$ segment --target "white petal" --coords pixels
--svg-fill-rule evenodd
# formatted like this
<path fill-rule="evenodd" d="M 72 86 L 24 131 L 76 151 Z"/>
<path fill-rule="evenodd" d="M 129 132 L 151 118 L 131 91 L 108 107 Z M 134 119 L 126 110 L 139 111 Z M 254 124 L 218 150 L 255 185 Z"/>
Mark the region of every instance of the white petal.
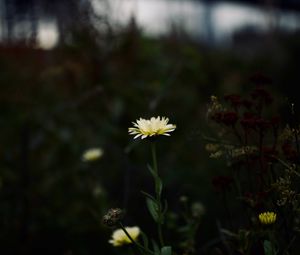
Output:
<path fill-rule="evenodd" d="M 135 139 L 141 136 L 143 134 L 138 134 L 133 138 Z"/>

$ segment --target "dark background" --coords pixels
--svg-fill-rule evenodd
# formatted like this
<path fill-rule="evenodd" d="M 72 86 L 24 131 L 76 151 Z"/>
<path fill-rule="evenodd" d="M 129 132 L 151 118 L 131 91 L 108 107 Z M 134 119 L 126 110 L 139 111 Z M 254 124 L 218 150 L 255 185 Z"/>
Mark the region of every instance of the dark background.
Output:
<path fill-rule="evenodd" d="M 171 137 L 161 139 L 158 148 L 159 167 L 165 183 L 164 196 L 168 199 L 170 208 L 176 211 L 180 209 L 179 197 L 184 195 L 203 204 L 206 210 L 197 238 L 199 249 L 215 238 L 217 231 L 216 222 L 226 218 L 211 184 L 211 177 L 226 171 L 224 162 L 210 159 L 204 149 L 205 143 L 201 136 L 212 134 L 207 126 L 206 111 L 210 96 L 237 93 L 245 94 L 253 88 L 248 78 L 254 73 L 261 72 L 272 78 L 272 83 L 268 88 L 277 98 L 276 110 L 288 119 L 287 110 L 293 102 L 297 113 L 299 96 L 296 91 L 299 85 L 300 33 L 296 26 L 292 29 L 274 26 L 264 30 L 252 25 L 241 28 L 230 35 L 230 42 L 210 41 L 209 38 L 194 37 L 192 32 L 187 32 L 182 28 L 174 27 L 164 34 L 149 36 L 134 18 L 122 23 L 110 21 L 110 12 L 104 8 L 102 14 L 96 13 L 90 1 L 56 0 L 48 1 L 2 0 L 0 6 L 1 43 L 0 48 L 0 138 L 0 250 L 1 254 L 117 254 L 118 250 L 107 244 L 112 231 L 101 225 L 101 217 L 109 207 L 127 208 L 125 224 L 139 226 L 150 233 L 154 233 L 152 220 L 148 216 L 140 190 L 152 191 L 152 183 L 146 166 L 150 159 L 149 143 L 132 140 L 127 131 L 133 121 L 140 117 L 166 116 L 178 127 Z M 270 1 L 239 1 L 259 10 L 293 12 L 299 18 L 299 1 L 294 0 Z M 82 163 L 81 154 L 90 147 L 101 147 L 104 151 L 103 157 L 96 162 Z M 50 24 L 55 31 L 41 43 L 38 36 L 43 33 L 42 24 Z M 217 4 L 217 1 L 205 1 L 209 4 Z M 198 25 L 209 26 L 209 22 Z"/>

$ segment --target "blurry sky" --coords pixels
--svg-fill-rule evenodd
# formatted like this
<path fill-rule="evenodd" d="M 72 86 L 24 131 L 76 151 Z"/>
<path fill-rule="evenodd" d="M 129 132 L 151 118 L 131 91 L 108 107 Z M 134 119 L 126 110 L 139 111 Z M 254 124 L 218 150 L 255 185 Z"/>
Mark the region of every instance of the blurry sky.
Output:
<path fill-rule="evenodd" d="M 274 7 L 271 0 L 260 5 L 246 4 L 242 1 L 231 2 L 227 1 L 213 1 L 171 0 L 91 0 L 71 1 L 55 0 L 51 1 L 19 0 L 0 0 L 0 37 L 2 41 L 32 40 L 36 42 L 38 46 L 47 49 L 51 49 L 62 39 L 71 26 L 75 26 L 85 12 L 102 17 L 112 24 L 126 25 L 130 21 L 131 17 L 135 17 L 136 22 L 146 34 L 153 36 L 161 35 L 167 33 L 171 28 L 186 31 L 188 35 L 198 40 L 219 45 L 230 44 L 233 34 L 237 31 L 245 28 L 256 32 L 275 30 L 294 31 L 300 29 L 300 12 L 292 9 L 279 9 Z"/>

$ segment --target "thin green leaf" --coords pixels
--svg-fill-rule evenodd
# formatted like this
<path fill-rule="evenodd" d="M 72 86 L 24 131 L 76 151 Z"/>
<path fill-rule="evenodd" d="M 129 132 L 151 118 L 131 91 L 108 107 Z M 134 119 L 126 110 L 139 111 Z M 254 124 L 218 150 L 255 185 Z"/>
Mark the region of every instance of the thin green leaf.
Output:
<path fill-rule="evenodd" d="M 155 180 L 156 184 L 154 184 L 158 186 L 158 193 L 160 197 L 162 192 L 163 186 L 161 179 L 157 176 Z"/>
<path fill-rule="evenodd" d="M 237 234 L 226 229 L 223 229 L 223 227 L 220 231 L 227 236 L 233 238 L 238 238 L 238 235 Z"/>
<path fill-rule="evenodd" d="M 148 198 L 146 198 L 146 201 L 147 207 L 151 215 L 156 222 L 158 222 L 159 217 L 158 216 L 158 207 L 156 203 L 157 202 L 155 202 L 152 200 Z"/>
<path fill-rule="evenodd" d="M 275 255 L 274 251 L 274 247 L 272 247 L 272 243 L 270 241 L 266 240 L 264 242 L 264 249 L 265 255 Z"/>
<path fill-rule="evenodd" d="M 158 177 L 156 172 L 154 170 L 150 165 L 147 165 L 148 168 L 150 172 L 155 179 Z"/>
<path fill-rule="evenodd" d="M 148 238 L 144 232 L 141 232 L 141 234 L 143 241 L 143 246 L 147 249 L 148 249 L 149 243 Z"/>
<path fill-rule="evenodd" d="M 148 198 L 154 201 L 156 201 L 156 200 L 153 196 L 146 192 L 142 191 L 140 192 Z"/>

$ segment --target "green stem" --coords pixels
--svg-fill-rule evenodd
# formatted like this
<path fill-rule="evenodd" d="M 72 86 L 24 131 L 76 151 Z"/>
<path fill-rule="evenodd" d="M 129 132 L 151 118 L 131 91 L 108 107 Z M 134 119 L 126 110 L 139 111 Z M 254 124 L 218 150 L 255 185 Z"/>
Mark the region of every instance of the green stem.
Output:
<path fill-rule="evenodd" d="M 138 251 L 139 249 L 141 253 L 144 254 L 144 252 L 147 254 L 153 255 L 154 253 L 151 251 L 147 249 L 140 244 L 134 240 L 133 239 L 128 232 L 121 222 L 119 224 L 121 229 L 123 230 L 126 235 L 130 240 L 138 249 Z"/>
<path fill-rule="evenodd" d="M 158 170 L 156 152 L 156 147 L 155 142 L 152 142 L 151 147 L 153 164 L 153 168 L 156 175 L 155 182 L 155 186 L 156 200 L 158 208 L 158 221 L 157 219 L 158 236 L 159 240 L 162 247 L 164 246 L 164 242 L 162 232 L 162 221 L 163 217 L 162 213 L 161 196 L 160 190 Z"/>
<path fill-rule="evenodd" d="M 156 174 L 158 175 L 158 168 L 157 163 L 156 150 L 156 146 L 155 142 L 152 142 L 151 147 L 152 157 L 153 163 L 153 167 Z"/>
<path fill-rule="evenodd" d="M 274 236 L 273 235 L 271 230 L 268 230 L 269 242 L 270 240 L 271 246 L 271 253 L 272 255 L 276 255 L 275 250 L 274 244 L 275 240 Z"/>

